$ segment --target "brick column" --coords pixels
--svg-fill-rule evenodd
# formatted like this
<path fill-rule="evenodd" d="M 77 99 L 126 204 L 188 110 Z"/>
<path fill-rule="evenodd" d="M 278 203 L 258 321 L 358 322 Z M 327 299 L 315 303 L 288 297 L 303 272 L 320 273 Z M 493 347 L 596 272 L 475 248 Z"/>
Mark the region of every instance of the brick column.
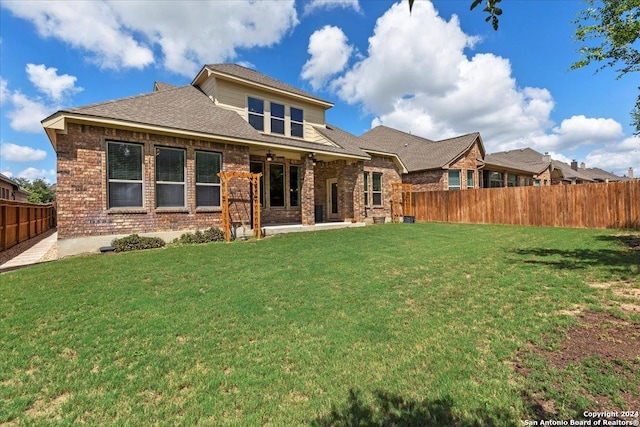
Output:
<path fill-rule="evenodd" d="M 314 193 L 314 167 L 312 159 L 307 156 L 304 156 L 304 163 L 302 171 L 301 196 L 301 219 L 302 225 L 315 225 L 315 217 L 314 206 L 315 202 Z"/>

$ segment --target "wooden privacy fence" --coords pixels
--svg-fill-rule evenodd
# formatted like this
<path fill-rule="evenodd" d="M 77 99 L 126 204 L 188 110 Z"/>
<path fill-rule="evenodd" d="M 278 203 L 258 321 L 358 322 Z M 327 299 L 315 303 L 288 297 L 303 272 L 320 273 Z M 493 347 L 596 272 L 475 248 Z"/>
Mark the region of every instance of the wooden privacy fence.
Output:
<path fill-rule="evenodd" d="M 56 226 L 56 213 L 54 204 L 36 204 L 0 199 L 0 251 L 3 251 L 22 242 L 34 237 Z"/>
<path fill-rule="evenodd" d="M 536 187 L 495 188 L 474 190 L 419 192 L 413 194 L 414 213 L 417 221 L 438 222 L 502 224 L 588 228 L 640 229 L 640 180 L 629 180 L 624 182 Z"/>

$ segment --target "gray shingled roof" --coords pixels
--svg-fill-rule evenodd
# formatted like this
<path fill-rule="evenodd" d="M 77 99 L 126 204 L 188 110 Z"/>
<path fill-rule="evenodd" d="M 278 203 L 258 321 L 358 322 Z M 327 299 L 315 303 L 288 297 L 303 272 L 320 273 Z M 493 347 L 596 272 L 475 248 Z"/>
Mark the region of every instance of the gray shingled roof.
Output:
<path fill-rule="evenodd" d="M 536 174 L 543 172 L 550 164 L 542 159 L 544 155 L 530 148 L 524 148 L 507 151 L 494 153 L 486 155 L 484 161 L 487 166 L 497 166 L 511 169 L 520 170 Z"/>
<path fill-rule="evenodd" d="M 570 165 L 566 163 L 555 160 L 552 160 L 552 164 L 554 169 L 559 169 L 562 173 L 563 179 L 568 180 L 572 180 L 576 179 L 586 181 L 595 181 L 590 177 L 584 173 L 580 170 L 577 171 L 572 169 Z"/>
<path fill-rule="evenodd" d="M 225 74 L 251 82 L 256 83 L 273 88 L 293 93 L 302 96 L 320 101 L 324 103 L 332 104 L 332 103 L 317 96 L 299 89 L 295 87 L 256 71 L 236 64 L 228 63 L 223 63 L 221 64 L 207 64 L 205 67 L 212 71 L 219 73 Z"/>
<path fill-rule="evenodd" d="M 149 93 L 61 111 L 57 113 L 73 113 L 88 117 L 119 120 L 145 125 L 153 125 L 178 130 L 195 132 L 218 136 L 237 138 L 245 141 L 280 145 L 284 147 L 300 148 L 316 152 L 326 152 L 368 158 L 367 154 L 358 148 L 354 141 L 357 137 L 337 129 L 328 130 L 324 135 L 338 146 L 333 146 L 296 139 L 269 135 L 258 132 L 236 112 L 216 106 L 206 95 L 194 86 L 187 86 L 169 88 Z"/>
<path fill-rule="evenodd" d="M 433 141 L 384 126 L 378 126 L 360 136 L 360 149 L 393 154 L 398 156 L 409 172 L 432 169 L 439 169 L 445 167 L 471 147 L 475 140 L 479 137 L 479 132 L 439 141 Z"/>
<path fill-rule="evenodd" d="M 161 91 L 169 89 L 172 89 L 177 87 L 178 86 L 167 83 L 156 81 L 154 84 L 154 90 Z"/>
<path fill-rule="evenodd" d="M 611 182 L 619 181 L 623 181 L 629 179 L 626 177 L 621 177 L 609 172 L 599 168 L 588 168 L 582 169 L 582 168 L 578 170 L 584 174 L 585 174 L 595 180 L 604 181 L 613 181 Z"/>

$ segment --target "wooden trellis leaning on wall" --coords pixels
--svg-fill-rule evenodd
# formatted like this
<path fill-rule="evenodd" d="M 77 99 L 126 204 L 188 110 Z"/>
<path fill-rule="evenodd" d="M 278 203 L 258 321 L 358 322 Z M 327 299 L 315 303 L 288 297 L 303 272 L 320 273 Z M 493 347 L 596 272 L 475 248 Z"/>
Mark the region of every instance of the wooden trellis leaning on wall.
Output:
<path fill-rule="evenodd" d="M 392 183 L 392 202 L 391 206 L 392 210 L 392 218 L 393 222 L 399 221 L 401 216 L 412 216 L 413 212 L 412 197 L 413 185 L 406 183 Z"/>
<path fill-rule="evenodd" d="M 259 180 L 263 173 L 235 172 L 230 172 L 222 171 L 217 174 L 220 178 L 221 182 L 222 214 L 222 229 L 225 235 L 226 242 L 230 242 L 231 238 L 231 225 L 229 209 L 229 190 L 228 183 L 231 178 L 240 178 L 249 179 L 251 183 L 252 193 L 252 206 L 253 218 L 252 225 L 254 237 L 261 239 L 260 208 L 260 189 Z"/>

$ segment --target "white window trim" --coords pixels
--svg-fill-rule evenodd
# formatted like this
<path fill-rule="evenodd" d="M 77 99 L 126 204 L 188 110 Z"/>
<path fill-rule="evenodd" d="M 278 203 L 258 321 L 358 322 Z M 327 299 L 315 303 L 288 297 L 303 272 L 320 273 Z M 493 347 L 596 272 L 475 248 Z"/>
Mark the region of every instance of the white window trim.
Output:
<path fill-rule="evenodd" d="M 264 132 L 266 131 L 265 120 L 265 107 L 264 109 L 265 100 L 263 99 L 252 96 L 247 96 L 247 122 L 251 125 L 250 118 L 253 114 L 253 116 L 262 117 L 262 121 L 263 127 L 262 125 L 263 130 L 255 129 L 260 132 Z M 253 100 L 261 101 L 263 105 L 263 111 L 260 115 L 260 113 L 252 112 L 250 109 L 249 104 L 249 100 L 251 99 L 255 99 Z"/>
<path fill-rule="evenodd" d="M 300 138 L 304 139 L 305 130 L 304 127 L 304 116 L 305 118 L 304 110 L 303 108 L 293 107 L 294 106 L 289 106 L 289 119 L 290 123 L 289 130 L 289 136 L 293 137 L 294 138 Z M 299 121 L 293 120 L 291 112 L 292 109 L 296 109 L 301 111 L 302 113 L 303 120 Z M 302 134 L 301 136 L 293 135 L 293 124 L 300 124 L 302 129 Z"/>
<path fill-rule="evenodd" d="M 447 174 L 447 178 L 448 190 L 461 190 L 461 170 L 459 169 L 450 169 Z M 451 185 L 451 181 L 450 177 L 451 172 L 458 172 L 459 184 L 456 186 Z"/>
<path fill-rule="evenodd" d="M 272 101 L 268 101 L 270 102 L 269 107 L 270 105 L 270 127 L 269 129 L 270 133 L 278 135 L 286 135 L 286 105 L 278 102 Z M 272 113 L 273 109 L 272 107 L 274 103 L 283 107 L 283 117 L 272 116 L 274 115 Z M 273 133 L 273 128 L 272 123 L 274 120 L 282 122 L 283 133 L 282 131 L 282 133 L 274 132 Z"/>

